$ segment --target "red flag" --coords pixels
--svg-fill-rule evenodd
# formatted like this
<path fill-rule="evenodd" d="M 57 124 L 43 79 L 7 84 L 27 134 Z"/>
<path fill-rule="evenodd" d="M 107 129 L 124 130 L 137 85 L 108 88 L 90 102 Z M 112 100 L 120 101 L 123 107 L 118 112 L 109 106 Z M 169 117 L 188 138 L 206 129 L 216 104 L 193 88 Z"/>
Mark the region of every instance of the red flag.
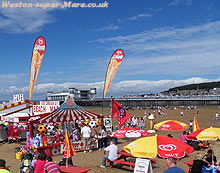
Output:
<path fill-rule="evenodd" d="M 120 122 L 120 125 L 119 127 L 120 129 L 131 116 L 129 113 L 127 113 L 124 107 L 113 99 L 112 100 L 112 118 L 114 118 Z"/>

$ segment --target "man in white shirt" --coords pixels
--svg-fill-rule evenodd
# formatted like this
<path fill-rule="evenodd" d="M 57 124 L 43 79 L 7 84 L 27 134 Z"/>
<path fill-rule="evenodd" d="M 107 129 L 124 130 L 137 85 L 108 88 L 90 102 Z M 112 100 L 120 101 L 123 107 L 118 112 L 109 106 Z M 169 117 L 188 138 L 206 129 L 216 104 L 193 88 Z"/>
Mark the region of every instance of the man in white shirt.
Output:
<path fill-rule="evenodd" d="M 89 145 L 89 152 L 92 152 L 90 142 L 90 141 L 91 130 L 88 123 L 87 125 L 86 125 L 81 129 L 81 133 L 83 137 L 83 140 L 82 140 L 84 144 L 84 153 L 86 153 L 86 147 L 87 149 Z"/>
<path fill-rule="evenodd" d="M 111 139 L 110 144 L 110 145 L 104 149 L 104 155 L 101 167 L 104 168 L 105 168 L 106 162 L 105 158 L 106 159 L 112 161 L 116 160 L 117 158 L 118 148 Z M 107 157 L 106 152 L 109 152 L 109 154 Z"/>
<path fill-rule="evenodd" d="M 135 127 L 136 129 L 137 125 L 138 121 L 137 123 L 138 119 L 137 118 L 134 114 L 134 118 L 133 116 L 132 121 L 133 127 Z"/>
<path fill-rule="evenodd" d="M 219 115 L 220 114 L 216 113 L 216 121 L 218 121 Z"/>

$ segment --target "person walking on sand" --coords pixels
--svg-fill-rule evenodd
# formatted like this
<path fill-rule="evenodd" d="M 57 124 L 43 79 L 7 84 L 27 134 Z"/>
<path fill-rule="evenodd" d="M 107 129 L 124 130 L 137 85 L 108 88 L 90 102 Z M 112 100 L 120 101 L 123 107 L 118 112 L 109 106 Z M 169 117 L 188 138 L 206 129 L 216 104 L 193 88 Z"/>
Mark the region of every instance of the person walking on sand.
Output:
<path fill-rule="evenodd" d="M 132 119 L 132 127 L 135 127 L 136 129 L 138 122 L 138 120 L 136 116 L 134 115 Z"/>
<path fill-rule="evenodd" d="M 140 129 L 144 129 L 145 123 L 144 119 L 143 118 L 142 116 L 139 122 L 139 125 Z"/>
<path fill-rule="evenodd" d="M 91 130 L 89 126 L 89 124 L 88 124 L 86 125 L 81 129 L 81 133 L 83 137 L 84 149 L 84 153 L 86 153 L 86 147 L 87 149 L 89 145 L 89 152 L 92 152 L 91 147 L 90 140 Z"/>
<path fill-rule="evenodd" d="M 216 121 L 218 121 L 219 117 L 219 115 L 216 111 Z"/>
<path fill-rule="evenodd" d="M 184 114 L 181 110 L 181 114 L 180 112 L 182 119 L 184 116 Z"/>

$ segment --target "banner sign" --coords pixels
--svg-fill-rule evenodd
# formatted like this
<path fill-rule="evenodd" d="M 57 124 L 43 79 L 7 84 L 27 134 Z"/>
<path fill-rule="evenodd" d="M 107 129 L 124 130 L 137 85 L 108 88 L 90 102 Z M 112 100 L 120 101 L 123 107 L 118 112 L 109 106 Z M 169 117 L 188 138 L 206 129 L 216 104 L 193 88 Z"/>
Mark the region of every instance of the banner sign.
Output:
<path fill-rule="evenodd" d="M 112 119 L 110 118 L 104 118 L 104 125 L 106 129 L 107 132 L 111 132 L 112 134 Z"/>
<path fill-rule="evenodd" d="M 19 94 L 17 95 L 13 95 L 13 101 L 16 102 L 24 102 L 24 98 L 23 94 Z"/>
<path fill-rule="evenodd" d="M 19 118 L 14 117 L 2 116 L 1 119 L 2 121 L 13 122 L 17 122 L 18 123 L 19 122 Z"/>
<path fill-rule="evenodd" d="M 32 95 L 37 78 L 38 74 L 42 61 L 46 48 L 46 43 L 44 38 L 40 36 L 40 37 L 37 38 L 35 42 L 32 54 L 31 68 L 30 77 L 29 95 L 29 100 L 31 100 Z"/>
<path fill-rule="evenodd" d="M 124 57 L 124 53 L 122 49 L 117 49 L 113 54 L 110 60 L 107 71 L 105 79 L 104 90 L 103 94 L 103 98 L 104 98 L 107 92 L 114 77 Z"/>
<path fill-rule="evenodd" d="M 33 110 L 33 114 L 36 115 L 47 113 L 53 112 L 55 109 L 59 108 L 59 105 L 33 105 L 33 109 L 31 110 Z"/>
<path fill-rule="evenodd" d="M 60 106 L 59 101 L 40 101 L 40 105 L 51 106 Z"/>

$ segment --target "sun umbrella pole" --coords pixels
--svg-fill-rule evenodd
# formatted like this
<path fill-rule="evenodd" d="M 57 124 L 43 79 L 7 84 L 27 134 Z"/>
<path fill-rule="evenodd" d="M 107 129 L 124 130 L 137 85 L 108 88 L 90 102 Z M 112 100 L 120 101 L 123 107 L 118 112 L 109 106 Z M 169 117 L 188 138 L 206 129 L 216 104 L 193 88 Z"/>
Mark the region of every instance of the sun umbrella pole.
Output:
<path fill-rule="evenodd" d="M 104 98 L 103 96 L 102 107 L 102 112 L 100 113 L 103 113 L 104 102 Z"/>
<path fill-rule="evenodd" d="M 112 98 L 111 101 L 111 114 L 110 112 L 111 118 L 111 132 L 113 132 L 113 124 L 112 111 Z"/>
<path fill-rule="evenodd" d="M 66 169 L 67 167 L 68 164 L 67 163 L 67 158 L 66 161 Z"/>
<path fill-rule="evenodd" d="M 214 162 L 213 157 L 214 159 L 213 155 L 214 153 L 213 152 L 214 146 L 214 142 L 212 140 L 212 165 L 214 165 Z"/>

